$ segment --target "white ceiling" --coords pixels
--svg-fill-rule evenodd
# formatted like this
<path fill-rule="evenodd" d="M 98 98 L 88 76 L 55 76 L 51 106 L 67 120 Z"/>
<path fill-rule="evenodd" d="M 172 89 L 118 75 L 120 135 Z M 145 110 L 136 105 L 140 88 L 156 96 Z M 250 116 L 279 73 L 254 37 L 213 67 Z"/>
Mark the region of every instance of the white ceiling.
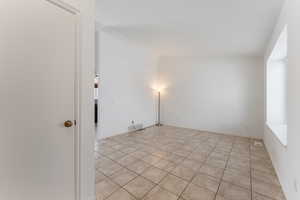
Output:
<path fill-rule="evenodd" d="M 102 24 L 105 30 L 112 32 L 116 32 L 125 36 L 132 41 L 145 45 L 154 49 L 156 53 L 163 55 L 175 56 L 176 55 L 233 55 L 262 56 L 268 41 L 280 12 L 284 0 L 118 0 L 97 0 L 97 8 L 96 13 L 97 21 Z"/>

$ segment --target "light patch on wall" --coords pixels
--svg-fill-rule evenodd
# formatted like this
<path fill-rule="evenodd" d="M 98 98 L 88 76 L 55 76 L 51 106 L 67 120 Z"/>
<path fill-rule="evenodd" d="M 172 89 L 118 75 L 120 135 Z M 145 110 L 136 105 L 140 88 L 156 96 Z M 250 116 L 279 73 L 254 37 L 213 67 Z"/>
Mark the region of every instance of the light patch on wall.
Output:
<path fill-rule="evenodd" d="M 155 93 L 161 92 L 159 93 L 164 93 L 164 91 L 165 91 L 167 87 L 166 84 L 160 83 L 156 83 L 152 84 L 151 88 L 152 88 Z"/>
<path fill-rule="evenodd" d="M 287 65 L 288 61 L 287 50 L 287 36 L 288 38 L 287 26 L 285 26 L 281 33 L 269 58 L 267 64 L 267 122 L 266 122 L 268 126 L 283 145 L 287 145 L 287 99 Z"/>

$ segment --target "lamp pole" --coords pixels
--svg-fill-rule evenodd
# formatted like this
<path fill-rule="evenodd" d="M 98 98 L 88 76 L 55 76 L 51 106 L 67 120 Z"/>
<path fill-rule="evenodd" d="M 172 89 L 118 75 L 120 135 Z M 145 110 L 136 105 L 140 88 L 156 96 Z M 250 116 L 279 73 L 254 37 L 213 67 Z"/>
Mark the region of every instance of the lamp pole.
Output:
<path fill-rule="evenodd" d="M 160 122 L 160 91 L 158 91 L 158 121 L 157 126 L 162 126 L 162 124 Z"/>

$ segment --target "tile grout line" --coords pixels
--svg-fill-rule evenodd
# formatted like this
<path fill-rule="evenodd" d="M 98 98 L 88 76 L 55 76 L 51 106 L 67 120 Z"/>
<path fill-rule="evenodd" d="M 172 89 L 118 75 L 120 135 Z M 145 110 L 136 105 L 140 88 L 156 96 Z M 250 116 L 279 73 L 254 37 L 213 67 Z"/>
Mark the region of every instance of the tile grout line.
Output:
<path fill-rule="evenodd" d="M 202 166 L 197 170 L 197 172 L 196 173 L 191 180 L 190 182 L 189 180 L 189 182 L 181 193 L 178 197 L 179 200 L 181 198 L 184 199 L 182 195 L 186 190 L 188 187 L 189 186 L 192 184 L 192 181 L 196 175 L 197 175 L 199 170 Z M 205 164 L 209 157 L 216 148 L 217 147 L 217 143 L 211 151 L 210 151 L 205 160 L 203 163 L 203 166 Z M 210 139 L 205 140 L 207 141 Z"/>
<path fill-rule="evenodd" d="M 181 156 L 185 158 L 181 161 L 181 164 L 176 163 L 172 161 L 168 160 L 167 161 L 171 162 L 177 165 L 174 169 L 170 171 L 166 171 L 167 173 L 167 174 L 163 179 L 162 178 L 158 184 L 159 187 L 161 187 L 160 184 L 166 176 L 171 175 L 176 177 L 183 181 L 187 182 L 188 183 L 183 190 L 179 195 L 172 192 L 162 187 L 165 190 L 171 193 L 177 197 L 177 200 L 181 198 L 182 198 L 182 194 L 191 183 L 194 177 L 196 176 L 197 172 L 195 174 L 191 179 L 192 180 L 188 181 L 187 180 L 182 178 L 182 177 L 177 176 L 177 175 L 172 173 L 173 170 L 180 165 L 186 160 L 188 159 L 189 155 L 193 153 L 194 152 L 196 151 L 194 149 L 190 154 L 186 156 Z M 160 169 L 164 171 L 166 170 Z M 174 153 L 177 155 L 179 154 Z M 188 168 L 190 167 L 185 167 Z M 196 147 L 195 149 L 197 149 Z M 201 168 L 200 166 L 199 168 Z M 197 171 L 196 169 L 195 171 Z"/>
<path fill-rule="evenodd" d="M 183 199 L 182 195 L 190 184 L 192 183 L 192 181 L 196 175 L 198 173 L 196 172 L 195 174 L 189 182 L 184 179 L 183 178 L 171 173 L 170 171 L 168 174 L 172 175 L 184 181 L 188 182 L 188 183 L 179 195 L 175 195 L 179 198 L 176 199 L 179 200 L 181 198 Z M 200 145 L 199 143 L 198 147 L 193 150 L 191 154 L 196 151 L 196 150 Z M 202 164 L 206 162 L 206 161 L 209 156 L 208 155 L 204 162 L 202 162 Z M 182 161 L 182 162 L 187 159 L 188 156 Z M 202 167 L 201 165 L 197 171 Z M 174 168 L 175 169 L 177 166 Z M 174 194 L 173 192 L 172 194 Z"/>
<path fill-rule="evenodd" d="M 227 158 L 225 167 L 221 178 L 219 183 L 218 188 L 215 194 L 214 200 L 216 200 L 218 192 L 219 192 L 220 187 L 223 180 L 224 174 L 225 174 L 225 170 L 227 169 L 229 159 L 230 159 L 234 144 L 235 144 L 236 140 L 236 138 L 235 138 L 233 143 L 232 143 L 230 152 L 228 158 Z"/>

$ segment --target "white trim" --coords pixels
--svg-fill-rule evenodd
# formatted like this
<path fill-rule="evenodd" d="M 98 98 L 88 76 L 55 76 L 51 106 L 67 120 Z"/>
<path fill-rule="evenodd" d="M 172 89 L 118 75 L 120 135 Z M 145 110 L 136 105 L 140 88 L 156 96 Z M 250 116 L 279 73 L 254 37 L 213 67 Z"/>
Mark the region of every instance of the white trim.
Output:
<path fill-rule="evenodd" d="M 81 93 L 81 75 L 80 77 L 82 65 L 81 64 L 81 41 L 80 14 L 79 11 L 76 15 L 78 19 L 77 20 L 77 37 L 76 48 L 77 60 L 75 76 L 75 88 L 74 86 L 75 92 L 75 98 L 74 96 L 75 102 L 75 118 L 76 122 L 75 131 L 75 142 L 74 146 L 75 160 L 75 199 L 78 200 L 80 199 L 81 183 L 80 175 L 81 173 L 81 169 L 80 165 L 81 161 L 80 157 L 81 153 L 80 142 L 81 135 L 81 131 L 80 127 L 81 123 L 81 110 L 80 112 L 81 103 L 80 99 Z"/>
<path fill-rule="evenodd" d="M 285 124 L 278 125 L 270 123 L 267 122 L 266 125 L 270 130 L 272 133 L 282 146 L 287 147 L 287 125 Z"/>
<path fill-rule="evenodd" d="M 75 8 L 72 6 L 60 0 L 44 0 L 76 16 L 77 31 L 76 34 L 76 59 L 74 86 L 74 116 L 76 123 L 76 125 L 74 125 L 74 173 L 75 171 L 74 178 L 75 182 L 74 184 L 75 200 L 80 200 L 81 183 L 80 176 L 81 172 L 80 163 L 81 163 L 80 154 L 81 150 L 80 146 L 81 130 L 80 132 L 81 116 L 80 108 L 81 104 L 80 100 L 81 92 L 81 75 L 80 77 L 81 71 L 81 31 L 80 20 L 81 16 L 80 15 L 80 11 Z"/>

